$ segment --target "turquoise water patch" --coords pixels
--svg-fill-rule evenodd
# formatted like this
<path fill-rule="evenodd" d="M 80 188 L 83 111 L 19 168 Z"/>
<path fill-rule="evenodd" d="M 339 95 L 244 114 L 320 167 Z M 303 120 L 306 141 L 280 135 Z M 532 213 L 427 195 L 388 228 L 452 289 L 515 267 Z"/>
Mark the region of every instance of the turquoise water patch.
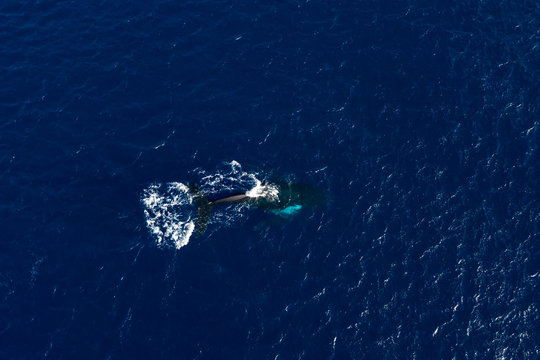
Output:
<path fill-rule="evenodd" d="M 293 215 L 299 211 L 302 207 L 301 205 L 292 205 L 283 209 L 277 210 L 278 209 L 271 210 L 272 213 L 277 215 L 280 216 L 286 217 L 287 216 Z"/>

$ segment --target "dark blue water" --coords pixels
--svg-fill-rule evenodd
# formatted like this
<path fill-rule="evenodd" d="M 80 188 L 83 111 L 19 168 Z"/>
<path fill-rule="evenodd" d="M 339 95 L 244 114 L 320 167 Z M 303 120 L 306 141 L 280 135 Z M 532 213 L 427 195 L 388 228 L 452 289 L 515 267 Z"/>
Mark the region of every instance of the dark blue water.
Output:
<path fill-rule="evenodd" d="M 1 1 L 0 10 L 0 359 L 540 359 L 540 148 L 540 5 L 533 1 L 488 1 L 451 4 L 438 1 L 285 2 L 235 1 Z M 257 210 L 222 209 L 204 235 L 179 248 L 160 243 L 147 225 L 142 198 L 151 184 L 205 182 L 204 177 L 224 173 L 233 160 L 256 177 L 305 183 L 327 194 L 327 202 L 284 219 Z"/>

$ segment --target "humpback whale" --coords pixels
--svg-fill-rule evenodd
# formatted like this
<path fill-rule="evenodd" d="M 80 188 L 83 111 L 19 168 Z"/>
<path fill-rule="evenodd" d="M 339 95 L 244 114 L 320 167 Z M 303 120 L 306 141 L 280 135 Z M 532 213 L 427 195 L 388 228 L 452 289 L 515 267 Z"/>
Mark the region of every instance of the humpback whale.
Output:
<path fill-rule="evenodd" d="M 279 183 L 275 184 L 278 190 L 277 196 L 249 196 L 249 191 L 241 192 L 214 200 L 210 200 L 194 183 L 189 183 L 189 188 L 197 208 L 197 216 L 195 220 L 195 229 L 197 236 L 201 236 L 206 230 L 211 214 L 213 207 L 222 204 L 245 203 L 249 205 L 269 212 L 284 218 L 295 214 L 303 208 L 313 206 L 319 205 L 325 201 L 325 197 L 322 192 L 308 185 L 291 183 Z"/>

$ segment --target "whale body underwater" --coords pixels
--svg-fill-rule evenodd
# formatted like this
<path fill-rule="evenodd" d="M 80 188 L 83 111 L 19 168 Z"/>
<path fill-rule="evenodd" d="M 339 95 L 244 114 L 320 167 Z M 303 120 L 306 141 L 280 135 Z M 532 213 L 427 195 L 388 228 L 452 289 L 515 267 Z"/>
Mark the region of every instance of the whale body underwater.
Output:
<path fill-rule="evenodd" d="M 326 200 L 324 194 L 319 190 L 309 185 L 293 183 L 286 183 L 276 184 L 277 190 L 277 196 L 250 196 L 246 191 L 212 200 L 205 194 L 194 184 L 190 182 L 189 187 L 194 201 L 197 206 L 197 216 L 195 220 L 195 229 L 197 236 L 201 236 L 206 230 L 214 206 L 240 203 L 244 203 L 251 207 L 254 207 L 284 218 L 291 216 L 297 213 L 302 209 L 308 207 L 313 207 L 322 205 Z"/>

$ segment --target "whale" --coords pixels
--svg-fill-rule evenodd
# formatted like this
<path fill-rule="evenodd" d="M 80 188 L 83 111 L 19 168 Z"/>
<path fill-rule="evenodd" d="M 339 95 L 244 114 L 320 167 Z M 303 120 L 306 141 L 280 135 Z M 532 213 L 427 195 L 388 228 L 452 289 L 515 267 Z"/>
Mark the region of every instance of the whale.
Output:
<path fill-rule="evenodd" d="M 318 206 L 326 201 L 324 194 L 319 190 L 311 186 L 297 183 L 279 182 L 274 182 L 273 184 L 278 188 L 277 196 L 271 197 L 261 196 L 257 197 L 249 196 L 247 191 L 241 191 L 237 193 L 212 200 L 199 189 L 197 185 L 193 183 L 189 183 L 189 189 L 197 208 L 197 215 L 195 219 L 195 233 L 199 237 L 205 232 L 211 216 L 212 210 L 215 206 L 241 203 L 249 206 L 254 207 L 283 218 L 287 218 L 296 214 L 304 208 Z"/>

